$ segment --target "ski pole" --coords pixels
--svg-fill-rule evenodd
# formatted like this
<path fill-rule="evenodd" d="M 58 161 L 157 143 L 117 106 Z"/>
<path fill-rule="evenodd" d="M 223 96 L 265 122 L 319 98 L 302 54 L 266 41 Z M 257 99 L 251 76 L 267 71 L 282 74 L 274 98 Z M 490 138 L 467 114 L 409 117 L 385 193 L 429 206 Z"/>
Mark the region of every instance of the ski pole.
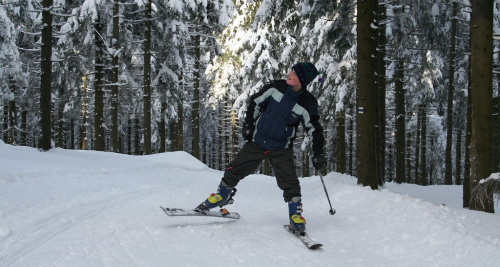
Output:
<path fill-rule="evenodd" d="M 333 209 L 328 193 L 324 182 L 323 177 L 320 172 L 320 174 L 319 175 L 321 179 L 324 189 L 325 192 L 331 209 L 329 211 L 330 214 L 333 215 L 337 212 L 335 211 L 337 210 Z"/>

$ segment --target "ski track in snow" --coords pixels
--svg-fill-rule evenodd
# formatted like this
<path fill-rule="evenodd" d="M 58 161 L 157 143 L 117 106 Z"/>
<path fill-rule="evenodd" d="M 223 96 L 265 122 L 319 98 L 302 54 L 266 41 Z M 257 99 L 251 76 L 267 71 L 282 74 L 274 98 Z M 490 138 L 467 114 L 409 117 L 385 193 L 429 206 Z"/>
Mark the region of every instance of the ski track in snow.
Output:
<path fill-rule="evenodd" d="M 0 240 L 0 267 L 41 266 L 204 266 L 222 262 L 228 266 L 317 266 L 416 267 L 497 266 L 500 261 L 500 216 L 446 206 L 416 198 L 421 187 L 387 184 L 385 189 L 375 191 L 356 185 L 356 180 L 350 176 L 332 173 L 324 177 L 336 214 L 331 217 L 327 200 L 318 177 L 302 178 L 304 210 L 309 237 L 325 245 L 317 251 L 310 251 L 300 241 L 285 231 L 282 225 L 287 223 L 288 209 L 274 178 L 261 175 L 251 175 L 239 184 L 234 205 L 228 206 L 228 210 L 239 212 L 243 217 L 239 220 L 198 217 L 167 217 L 159 206 L 186 208 L 194 207 L 215 191 L 223 172 L 211 170 L 184 153 L 175 153 L 138 157 L 107 153 L 55 150 L 49 153 L 40 153 L 33 149 L 12 147 L 0 143 Z M 429 187 L 429 191 L 445 188 Z M 462 188 L 445 187 L 456 191 Z M 451 198 L 457 197 L 447 191 Z"/>
<path fill-rule="evenodd" d="M 160 191 L 162 189 L 155 188 L 147 190 L 142 190 L 135 192 L 131 191 L 116 195 L 111 198 L 107 197 L 89 202 L 79 204 L 60 210 L 45 217 L 38 218 L 30 225 L 25 233 L 17 232 L 18 238 L 8 246 L 17 247 L 18 251 L 1 259 L 2 266 L 10 266 L 24 257 L 28 257 L 35 251 L 46 245 L 59 236 L 64 235 L 64 233 L 94 218 L 95 216 L 119 205 L 143 196 Z"/>

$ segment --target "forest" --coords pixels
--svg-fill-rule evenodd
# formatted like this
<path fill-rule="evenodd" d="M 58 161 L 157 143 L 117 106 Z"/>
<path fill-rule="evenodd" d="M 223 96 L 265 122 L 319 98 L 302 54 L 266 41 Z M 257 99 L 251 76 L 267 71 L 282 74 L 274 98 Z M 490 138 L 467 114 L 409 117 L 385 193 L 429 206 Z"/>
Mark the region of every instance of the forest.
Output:
<path fill-rule="evenodd" d="M 244 142 L 240 134 L 242 121 L 249 97 L 267 83 L 285 77 L 296 62 L 312 62 L 322 73 L 307 88 L 320 101 L 320 115 L 326 139 L 324 150 L 327 161 L 322 173 L 336 172 L 349 174 L 358 178 L 358 183 L 376 189 L 389 182 L 429 185 L 464 185 L 464 207 L 493 212 L 492 195 L 499 192 L 498 180 L 486 178 L 500 171 L 500 0 L 166 0 L 0 0 L 0 137 L 6 144 L 35 147 L 42 152 L 55 147 L 67 149 L 106 151 L 134 155 L 146 155 L 171 151 L 186 151 L 211 168 L 221 170 L 227 166 Z M 314 175 L 310 143 L 304 132 L 299 130 L 294 144 L 296 172 L 302 177 Z M 273 174 L 267 159 L 259 169 L 260 173 Z"/>

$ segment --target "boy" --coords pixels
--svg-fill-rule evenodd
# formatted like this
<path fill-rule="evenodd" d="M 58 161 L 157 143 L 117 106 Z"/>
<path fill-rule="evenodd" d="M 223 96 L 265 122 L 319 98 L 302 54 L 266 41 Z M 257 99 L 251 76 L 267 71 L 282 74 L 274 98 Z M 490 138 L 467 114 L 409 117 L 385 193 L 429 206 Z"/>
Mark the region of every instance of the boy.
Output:
<path fill-rule="evenodd" d="M 239 181 L 255 171 L 265 158 L 269 157 L 276 177 L 279 188 L 283 190 L 283 196 L 289 207 L 290 228 L 294 231 L 305 232 L 305 219 L 301 216 L 302 208 L 300 184 L 294 166 L 293 142 L 295 138 L 298 125 L 302 123 L 304 129 L 312 142 L 313 154 L 313 164 L 316 169 L 320 169 L 324 164 L 323 148 L 324 140 L 323 129 L 319 122 L 318 103 L 315 97 L 306 90 L 307 86 L 319 73 L 314 65 L 309 62 L 302 62 L 294 65 L 288 76 L 288 80 L 277 80 L 265 86 L 258 92 L 251 96 L 242 130 L 243 137 L 247 141 L 225 172 L 216 194 L 212 194 L 195 209 L 201 211 L 206 211 L 219 206 L 223 206 L 232 203 L 233 192 Z"/>

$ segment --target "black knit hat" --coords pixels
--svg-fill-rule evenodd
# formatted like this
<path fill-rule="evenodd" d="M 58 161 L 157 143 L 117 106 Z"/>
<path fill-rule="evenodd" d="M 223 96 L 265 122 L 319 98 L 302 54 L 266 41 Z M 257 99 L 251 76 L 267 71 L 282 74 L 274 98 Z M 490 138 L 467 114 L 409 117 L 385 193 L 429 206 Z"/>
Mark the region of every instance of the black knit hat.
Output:
<path fill-rule="evenodd" d="M 300 62 L 296 64 L 291 68 L 295 71 L 301 84 L 303 89 L 305 89 L 308 84 L 316 78 L 318 74 L 321 74 L 311 62 Z"/>

